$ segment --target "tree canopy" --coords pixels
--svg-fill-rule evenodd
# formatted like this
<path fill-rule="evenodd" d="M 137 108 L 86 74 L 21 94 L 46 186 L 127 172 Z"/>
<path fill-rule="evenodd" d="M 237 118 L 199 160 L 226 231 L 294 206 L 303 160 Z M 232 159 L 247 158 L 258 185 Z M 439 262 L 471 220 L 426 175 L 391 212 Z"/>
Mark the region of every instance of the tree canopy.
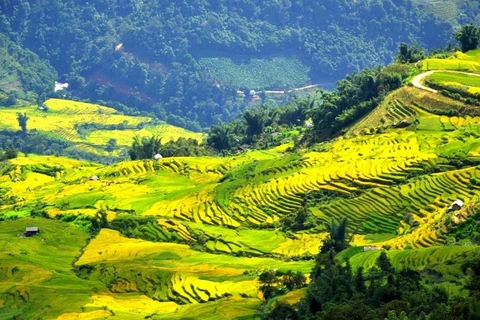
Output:
<path fill-rule="evenodd" d="M 262 91 L 267 88 L 242 88 L 216 78 L 214 72 L 198 62 L 205 58 L 227 59 L 237 66 L 253 58 L 271 61 L 272 57 L 294 57 L 310 70 L 308 76 L 313 83 L 332 83 L 348 73 L 359 72 L 364 68 L 388 63 L 395 57 L 399 43 L 417 43 L 426 49 L 443 46 L 452 40 L 452 24 L 473 22 L 480 11 L 479 3 L 468 1 L 457 6 L 462 15 L 451 20 L 428 14 L 410 0 L 380 1 L 345 1 L 339 0 L 317 1 L 302 0 L 282 1 L 223 0 L 137 1 L 95 0 L 86 2 L 77 0 L 20 0 L 0 2 L 0 27 L 2 38 L 25 51 L 30 58 L 16 61 L 31 61 L 29 70 L 43 72 L 24 72 L 20 77 L 23 84 L 40 94 L 52 95 L 53 79 L 70 83 L 68 91 L 71 97 L 78 97 L 103 103 L 129 113 L 148 112 L 172 124 L 196 130 L 204 129 L 211 125 L 229 121 L 242 113 L 252 102 L 236 96 L 237 90 L 247 91 L 251 89 Z M 275 87 L 285 89 L 280 82 Z M 253 74 L 259 70 L 246 70 Z"/>
<path fill-rule="evenodd" d="M 466 52 L 470 50 L 477 49 L 480 37 L 480 29 L 476 27 L 476 26 L 472 24 L 464 25 L 461 29 L 454 33 L 455 39 L 459 42 L 462 52 Z"/>

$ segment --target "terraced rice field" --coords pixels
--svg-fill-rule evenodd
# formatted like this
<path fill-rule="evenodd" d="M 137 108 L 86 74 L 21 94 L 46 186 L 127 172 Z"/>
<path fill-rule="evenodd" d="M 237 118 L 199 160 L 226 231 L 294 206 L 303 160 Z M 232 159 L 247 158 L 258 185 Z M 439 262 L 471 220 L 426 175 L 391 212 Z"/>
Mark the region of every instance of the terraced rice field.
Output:
<path fill-rule="evenodd" d="M 56 300 L 41 301 L 41 295 L 55 296 L 55 289 L 74 301 L 54 312 L 61 319 L 106 317 L 132 319 L 154 315 L 161 319 L 175 319 L 202 314 L 206 319 L 252 317 L 261 301 L 258 294 L 258 274 L 269 269 L 301 271 L 308 276 L 319 247 L 327 235 L 332 219 L 348 218 L 348 227 L 358 251 L 351 259 L 353 267 L 373 265 L 379 251 L 362 252 L 363 246 L 390 247 L 389 255 L 397 267 L 432 268 L 442 273 L 447 281 L 457 281 L 460 257 L 472 255 L 476 248 L 450 246 L 445 225 L 448 205 L 459 198 L 468 205 L 479 201 L 480 187 L 473 182 L 480 178 L 480 169 L 474 164 L 480 155 L 480 118 L 476 116 L 441 116 L 433 114 L 413 103 L 430 99 L 412 87 L 389 96 L 380 113 L 365 119 L 346 136 L 291 154 L 286 152 L 287 146 L 226 157 L 169 158 L 156 161 L 126 161 L 107 166 L 57 157 L 32 156 L 15 158 L 0 168 L 0 217 L 9 219 L 19 217 L 13 223 L 13 233 L 0 227 L 0 248 L 12 248 L 14 255 L 2 257 L 0 273 L 7 281 L 1 283 L 0 314 L 10 317 L 23 313 L 35 318 L 42 315 L 35 310 L 58 307 Z M 286 216 L 297 212 L 306 202 L 317 221 L 316 231 L 284 232 L 277 223 Z M 101 209 L 106 211 L 105 227 L 87 243 L 88 235 L 76 219 L 95 217 Z M 42 236 L 26 239 L 16 237 L 28 224 L 41 226 Z M 38 203 L 46 205 L 45 212 L 51 219 L 26 218 Z M 384 133 L 373 134 L 368 125 L 385 121 Z M 395 128 L 394 124 L 407 119 L 412 124 L 407 128 Z M 301 296 L 301 291 L 285 298 L 293 301 Z M 52 104 L 52 110 L 74 111 Z M 78 105 L 93 112 L 99 112 L 90 105 Z M 68 290 L 71 283 L 75 286 L 75 294 Z M 30 271 L 36 268 L 38 272 L 34 278 Z"/>
<path fill-rule="evenodd" d="M 413 2 L 423 7 L 423 9 L 426 13 L 433 14 L 447 21 L 454 23 L 456 22 L 458 11 L 458 5 L 462 5 L 462 0 L 454 0 L 456 1 L 448 0 L 415 0 Z"/>
<path fill-rule="evenodd" d="M 476 94 L 480 93 L 480 76 L 473 74 L 468 74 L 448 72 L 435 72 L 426 79 L 426 83 L 442 88 L 453 88 L 467 92 L 471 94 Z"/>
<path fill-rule="evenodd" d="M 431 58 L 422 60 L 422 71 L 435 70 L 447 70 L 466 71 L 476 73 L 480 72 L 480 49 L 476 49 L 465 53 L 459 51 L 455 52 L 452 56 L 446 59 L 436 58 Z"/>
<path fill-rule="evenodd" d="M 257 297 L 256 281 L 243 273 L 245 270 L 254 269 L 277 268 L 281 270 L 293 270 L 307 273 L 311 266 L 309 262 L 281 262 L 277 260 L 265 258 L 252 258 L 248 259 L 226 256 L 219 257 L 215 255 L 193 251 L 188 246 L 170 243 L 158 243 L 135 239 L 124 238 L 116 231 L 105 229 L 86 247 L 82 256 L 77 262 L 77 266 L 89 266 L 95 268 L 88 277 L 103 281 L 114 293 L 141 292 L 158 301 L 174 301 L 180 304 L 193 304 L 217 300 L 223 298 L 227 292 L 233 295 Z M 158 286 L 159 282 L 166 285 Z M 144 261 L 150 261 L 147 266 Z"/>
<path fill-rule="evenodd" d="M 14 108 L 0 108 L 2 119 L 0 126 L 0 130 L 19 130 L 18 122 L 16 118 L 18 112 L 27 113 L 29 119 L 27 128 L 31 131 L 48 132 L 75 144 L 78 149 L 90 152 L 107 155 L 105 147 L 110 139 L 115 139 L 119 148 L 115 154 L 130 146 L 135 136 L 150 136 L 157 135 L 161 137 L 163 142 L 177 139 L 181 137 L 203 140 L 204 134 L 196 133 L 163 123 L 156 123 L 151 118 L 143 117 L 126 116 L 121 114 L 114 109 L 93 104 L 57 99 L 50 99 L 44 103 L 48 111 L 42 110 L 37 106 Z M 96 125 L 97 129 L 82 130 L 82 125 Z"/>

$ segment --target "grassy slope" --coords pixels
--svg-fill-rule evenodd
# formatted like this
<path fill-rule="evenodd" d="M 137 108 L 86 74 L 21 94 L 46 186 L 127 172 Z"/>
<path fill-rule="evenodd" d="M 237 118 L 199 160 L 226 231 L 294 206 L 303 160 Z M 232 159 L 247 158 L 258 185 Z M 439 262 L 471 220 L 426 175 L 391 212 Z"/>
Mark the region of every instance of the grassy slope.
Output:
<path fill-rule="evenodd" d="M 72 225 L 49 220 L 28 218 L 20 220 L 4 222 L 0 222 L 0 257 L 1 262 L 0 276 L 2 280 L 0 284 L 0 319 L 10 319 L 15 315 L 21 315 L 26 318 L 51 317 L 70 311 L 80 311 L 82 306 L 88 302 L 94 288 L 99 287 L 99 283 L 79 279 L 72 271 L 72 264 L 76 256 L 80 254 L 80 250 L 86 243 L 88 235 Z M 26 226 L 38 226 L 42 232 L 40 236 L 29 238 L 21 238 L 17 236 L 24 231 Z"/>
<path fill-rule="evenodd" d="M 422 71 L 435 70 L 448 70 L 467 71 L 476 73 L 480 72 L 480 49 L 475 49 L 477 50 L 472 50 L 466 53 L 463 53 L 459 51 L 455 52 L 452 56 L 446 59 L 440 58 L 434 58 L 426 59 L 422 61 Z"/>
<path fill-rule="evenodd" d="M 110 139 L 116 139 L 120 148 L 116 150 L 116 154 L 130 146 L 135 136 L 146 136 L 159 135 L 165 143 L 170 140 L 176 140 L 181 137 L 202 140 L 204 136 L 200 133 L 194 133 L 187 130 L 162 123 L 154 123 L 152 119 L 147 117 L 137 117 L 121 115 L 114 109 L 86 103 L 56 99 L 51 99 L 44 103 L 48 108 L 47 112 L 42 111 L 36 106 L 9 108 L 0 108 L 1 117 L 0 130 L 19 131 L 18 122 L 16 118 L 18 112 L 27 113 L 29 118 L 28 129 L 53 134 L 76 144 L 78 148 L 106 155 L 105 147 Z M 82 132 L 74 126 L 83 124 L 96 124 L 106 126 L 123 124 L 126 129 L 118 130 L 99 129 Z"/>
<path fill-rule="evenodd" d="M 312 212 L 326 225 L 334 218 L 349 217 L 355 247 L 341 255 L 350 258 L 354 267 L 363 266 L 367 269 L 374 264 L 378 251 L 363 252 L 363 246 L 391 246 L 389 253 L 396 268 L 411 267 L 422 271 L 434 269 L 443 275 L 435 281 L 458 295 L 461 283 L 459 265 L 464 258 L 473 255 L 477 248 L 472 246 L 446 246 L 451 240 L 445 230 L 446 208 L 457 198 L 469 204 L 479 201 L 480 189 L 469 181 L 480 178 L 480 171 L 475 167 L 456 169 L 446 163 L 445 156 L 476 159 L 480 154 L 480 118 L 470 116 L 452 117 L 435 115 L 426 111 L 439 106 L 464 108 L 460 103 L 405 86 L 391 95 L 376 111 L 353 127 L 345 137 L 290 155 L 280 148 L 264 151 L 253 151 L 227 158 L 176 158 L 153 161 L 122 162 L 109 167 L 61 158 L 34 156 L 12 160 L 0 179 L 3 203 L 0 212 L 3 217 L 28 216 L 31 206 L 40 200 L 48 204 L 48 213 L 53 217 L 60 214 L 93 215 L 101 208 L 107 210 L 109 220 L 123 221 L 122 234 L 106 228 L 81 251 L 88 236 L 70 224 L 47 220 L 25 218 L 7 223 L 2 234 L 7 241 L 31 241 L 41 248 L 55 239 L 72 244 L 64 247 L 49 247 L 48 251 L 33 251 L 25 256 L 18 252 L 6 260 L 1 269 L 9 280 L 1 291 L 15 293 L 0 297 L 0 313 L 13 315 L 21 312 L 31 318 L 46 313 L 49 317 L 63 314 L 64 319 L 74 318 L 81 313 L 87 318 L 110 317 L 128 320 L 155 314 L 160 320 L 186 317 L 223 318 L 250 318 L 259 303 L 256 278 L 261 269 L 272 268 L 299 270 L 307 274 L 314 261 L 284 262 L 284 258 L 315 253 L 326 234 L 325 227 L 319 226 L 315 233 L 286 234 L 279 230 L 255 229 L 259 223 L 273 222 L 301 207 L 302 195 L 312 190 L 321 190 L 331 195 L 312 208 Z M 42 272 L 29 287 L 29 300 L 22 302 L 23 287 L 31 280 L 19 278 L 33 263 L 40 264 Z M 40 238 L 20 239 L 16 235 L 28 224 L 35 224 L 46 230 L 40 237 L 49 237 L 44 245 Z M 57 307 L 49 281 L 74 302 Z M 81 279 L 74 276 L 71 265 L 77 255 L 76 267 L 86 266 Z M 405 129 L 395 129 L 391 126 L 408 116 L 412 125 Z M 410 213 L 419 226 L 413 229 L 404 221 L 405 213 Z M 428 166 L 443 170 L 433 175 L 422 171 Z M 32 299 L 38 292 L 49 297 L 43 301 Z M 293 301 L 302 295 L 298 292 L 286 297 L 286 301 Z M 89 181 L 91 175 L 99 175 L 100 181 Z M 46 174 L 51 167 L 56 167 L 57 174 Z M 21 270 L 12 276 L 12 270 L 17 264 Z M 377 127 L 381 127 L 384 133 L 373 134 Z M 74 293 L 69 289 L 72 282 L 76 285 Z M 48 304 L 57 311 L 45 311 Z M 15 205 L 7 202 L 15 196 Z"/>

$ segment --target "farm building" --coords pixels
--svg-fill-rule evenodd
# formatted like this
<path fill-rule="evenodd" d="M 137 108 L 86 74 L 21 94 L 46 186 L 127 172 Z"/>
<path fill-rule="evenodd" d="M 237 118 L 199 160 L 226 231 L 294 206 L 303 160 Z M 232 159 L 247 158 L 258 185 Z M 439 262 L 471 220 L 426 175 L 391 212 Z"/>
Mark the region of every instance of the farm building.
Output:
<path fill-rule="evenodd" d="M 26 230 L 23 235 L 26 237 L 31 237 L 29 236 L 38 235 L 36 234 L 40 233 L 40 229 L 37 227 L 26 227 Z"/>
<path fill-rule="evenodd" d="M 164 157 L 160 154 L 156 154 L 154 157 L 155 160 L 158 160 L 163 158 Z"/>
<path fill-rule="evenodd" d="M 449 213 L 451 211 L 455 211 L 460 209 L 464 206 L 464 202 L 461 200 L 457 200 L 452 203 L 452 204 L 448 209 Z"/>
<path fill-rule="evenodd" d="M 98 181 L 99 179 L 99 177 L 95 175 L 94 175 L 90 177 L 90 180 L 93 181 Z"/>
<path fill-rule="evenodd" d="M 54 89 L 54 93 L 55 92 L 62 90 L 66 90 L 69 86 L 69 84 L 67 83 L 62 83 L 55 81 Z"/>

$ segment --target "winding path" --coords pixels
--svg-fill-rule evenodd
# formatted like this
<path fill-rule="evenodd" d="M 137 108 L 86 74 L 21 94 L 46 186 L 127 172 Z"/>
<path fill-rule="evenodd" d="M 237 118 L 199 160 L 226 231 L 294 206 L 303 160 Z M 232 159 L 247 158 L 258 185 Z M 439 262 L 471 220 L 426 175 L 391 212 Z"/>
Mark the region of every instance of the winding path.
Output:
<path fill-rule="evenodd" d="M 419 89 L 427 91 L 433 93 L 438 93 L 439 91 L 428 87 L 423 84 L 423 80 L 427 77 L 434 73 L 439 72 L 441 72 L 454 73 L 480 77 L 480 74 L 466 72 L 450 70 L 432 70 L 420 74 L 414 77 L 411 82 L 412 82 L 413 86 Z"/>

